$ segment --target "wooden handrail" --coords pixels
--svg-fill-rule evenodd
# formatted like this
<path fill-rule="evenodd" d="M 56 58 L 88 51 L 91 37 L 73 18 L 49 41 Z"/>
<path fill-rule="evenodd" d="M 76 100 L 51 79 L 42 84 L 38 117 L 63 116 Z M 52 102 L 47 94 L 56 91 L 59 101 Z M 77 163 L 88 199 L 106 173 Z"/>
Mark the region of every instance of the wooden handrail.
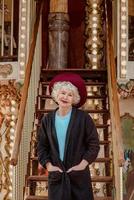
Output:
<path fill-rule="evenodd" d="M 109 5 L 110 3 L 112 4 L 112 1 L 110 0 L 106 0 L 106 5 L 108 15 L 107 16 L 107 49 L 108 65 L 108 69 L 110 72 L 109 77 L 110 75 L 109 80 L 111 80 L 111 84 L 110 82 L 111 88 L 108 89 L 110 89 L 112 93 L 112 101 L 114 105 L 113 110 L 114 110 L 115 124 L 115 128 L 116 126 L 117 134 L 116 132 L 118 142 L 117 144 L 119 148 L 119 164 L 121 167 L 124 162 L 123 144 L 123 137 L 121 127 L 120 117 L 119 104 L 117 88 L 116 71 L 116 69 L 114 55 L 112 35 L 112 12 L 111 14 L 112 9 L 112 5 Z"/>
<path fill-rule="evenodd" d="M 30 80 L 31 73 L 32 69 L 32 65 L 34 56 L 35 49 L 37 37 L 38 29 L 39 28 L 40 16 L 42 12 L 44 4 L 44 1 L 39 1 L 39 4 L 37 12 L 36 19 L 34 25 L 33 31 L 32 33 L 31 42 L 28 59 L 26 67 L 24 83 L 22 92 L 22 96 L 21 100 L 20 105 L 18 116 L 17 124 L 16 127 L 15 140 L 12 154 L 11 159 L 11 164 L 15 166 L 17 164 L 19 151 L 22 134 L 23 123 L 24 121 L 25 111 L 27 100 L 28 95 L 28 91 Z"/>
<path fill-rule="evenodd" d="M 134 188 L 133 190 L 129 199 L 129 200 L 133 200 L 134 196 Z"/>
<path fill-rule="evenodd" d="M 109 93 L 110 107 L 110 111 L 112 124 L 112 128 L 113 148 L 113 157 L 114 167 L 115 187 L 116 191 L 114 200 L 122 200 L 121 187 L 122 187 L 121 182 L 122 176 L 121 178 L 120 171 L 120 167 L 123 166 L 124 162 L 123 140 L 123 136 L 122 134 L 120 118 L 119 105 L 118 94 L 117 89 L 116 70 L 114 55 L 113 43 L 112 32 L 112 1 L 110 0 L 105 0 L 106 20 L 106 34 L 107 42 L 106 40 L 107 46 L 107 56 L 108 76 L 108 81 Z"/>

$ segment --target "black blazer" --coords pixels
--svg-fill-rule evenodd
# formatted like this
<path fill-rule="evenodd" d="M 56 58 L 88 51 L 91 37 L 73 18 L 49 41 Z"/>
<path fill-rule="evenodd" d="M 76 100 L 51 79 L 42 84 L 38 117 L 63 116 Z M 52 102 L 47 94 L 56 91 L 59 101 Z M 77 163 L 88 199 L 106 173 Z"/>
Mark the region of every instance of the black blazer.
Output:
<path fill-rule="evenodd" d="M 73 107 L 70 120 L 67 131 L 66 137 L 64 154 L 64 158 L 63 163 L 60 159 L 59 154 L 59 150 L 57 136 L 55 126 L 55 113 L 57 109 L 49 113 L 43 117 L 41 125 L 38 136 L 38 159 L 40 164 L 44 167 L 49 160 L 53 165 L 60 167 L 63 171 L 63 173 L 57 172 L 50 172 L 48 179 L 48 192 L 49 200 L 93 200 L 93 196 L 91 184 L 91 180 L 90 176 L 89 167 L 84 170 L 67 173 L 66 172 L 69 168 L 80 163 L 82 159 L 86 159 L 90 165 L 96 158 L 98 154 L 99 150 L 99 143 L 98 134 L 96 128 L 92 119 L 89 114 L 83 111 Z"/>

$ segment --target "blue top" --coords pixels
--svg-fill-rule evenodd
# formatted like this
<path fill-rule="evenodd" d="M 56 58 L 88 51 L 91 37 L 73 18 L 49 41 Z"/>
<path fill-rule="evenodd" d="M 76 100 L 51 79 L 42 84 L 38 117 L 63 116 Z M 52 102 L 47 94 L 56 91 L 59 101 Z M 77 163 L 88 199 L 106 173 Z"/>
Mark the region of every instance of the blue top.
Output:
<path fill-rule="evenodd" d="M 64 153 L 65 143 L 67 130 L 71 115 L 72 110 L 68 112 L 67 115 L 63 116 L 59 116 L 56 111 L 55 121 L 55 125 L 56 131 L 58 142 L 59 148 L 60 158 L 63 162 L 64 157 Z"/>

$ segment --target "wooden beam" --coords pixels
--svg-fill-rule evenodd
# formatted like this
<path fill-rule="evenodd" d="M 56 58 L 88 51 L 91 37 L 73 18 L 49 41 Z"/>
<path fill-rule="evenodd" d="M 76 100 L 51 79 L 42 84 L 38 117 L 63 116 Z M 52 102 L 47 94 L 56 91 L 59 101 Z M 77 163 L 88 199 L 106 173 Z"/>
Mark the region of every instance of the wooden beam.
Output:
<path fill-rule="evenodd" d="M 68 0 L 50 0 L 50 13 L 54 12 L 58 12 L 67 13 L 68 11 Z"/>

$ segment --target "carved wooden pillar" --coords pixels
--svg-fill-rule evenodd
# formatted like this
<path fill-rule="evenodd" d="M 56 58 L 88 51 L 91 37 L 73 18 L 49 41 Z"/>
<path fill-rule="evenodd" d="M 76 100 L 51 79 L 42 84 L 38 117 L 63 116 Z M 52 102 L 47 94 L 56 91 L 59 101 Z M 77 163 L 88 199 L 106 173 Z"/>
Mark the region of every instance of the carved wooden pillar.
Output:
<path fill-rule="evenodd" d="M 67 64 L 68 56 L 68 40 L 69 22 L 69 17 L 67 13 L 68 8 L 67 5 L 67 0 L 51 0 L 50 3 L 49 25 L 49 59 L 48 66 L 49 68 L 58 69 L 66 68 L 68 63 Z"/>

